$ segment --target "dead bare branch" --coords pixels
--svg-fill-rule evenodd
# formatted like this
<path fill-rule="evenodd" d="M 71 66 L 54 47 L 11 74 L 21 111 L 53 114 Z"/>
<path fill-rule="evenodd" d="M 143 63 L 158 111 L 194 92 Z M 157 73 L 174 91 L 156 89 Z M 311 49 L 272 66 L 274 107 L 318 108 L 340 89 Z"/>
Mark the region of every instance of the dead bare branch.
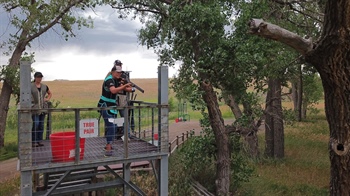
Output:
<path fill-rule="evenodd" d="M 304 55 L 312 50 L 313 44 L 311 38 L 309 39 L 305 39 L 298 35 L 292 32 L 273 24 L 263 21 L 265 20 L 259 19 L 251 19 L 249 22 L 249 33 L 252 34 L 258 35 L 262 37 L 274 40 L 276 40 L 285 44 L 293 48 L 299 52 Z"/>

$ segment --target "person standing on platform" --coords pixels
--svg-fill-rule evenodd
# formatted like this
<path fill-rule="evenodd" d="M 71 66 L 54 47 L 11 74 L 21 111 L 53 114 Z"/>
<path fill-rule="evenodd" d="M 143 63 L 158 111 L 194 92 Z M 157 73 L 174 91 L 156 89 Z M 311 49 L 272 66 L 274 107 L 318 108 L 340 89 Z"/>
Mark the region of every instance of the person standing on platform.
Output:
<path fill-rule="evenodd" d="M 117 94 L 122 91 L 132 92 L 134 90 L 131 83 L 123 84 L 120 81 L 122 73 L 122 67 L 118 65 L 114 65 L 111 70 L 111 72 L 104 80 L 102 87 L 102 94 L 98 103 L 98 107 L 102 108 L 105 107 L 117 107 L 116 98 Z M 112 147 L 113 140 L 115 136 L 116 125 L 113 123 L 115 118 L 117 117 L 118 113 L 117 109 L 111 109 L 107 110 L 101 110 L 99 111 L 104 119 L 106 132 L 105 136 L 107 144 L 105 148 L 106 152 L 105 151 L 105 156 L 112 156 L 113 152 Z"/>
<path fill-rule="evenodd" d="M 52 94 L 48 86 L 47 85 L 42 83 L 43 74 L 40 72 L 35 72 L 34 76 L 34 80 L 31 85 L 31 86 L 32 108 L 37 109 L 43 109 L 48 108 L 48 103 L 52 96 Z M 32 119 L 33 123 L 32 130 L 32 147 L 35 147 L 44 146 L 43 142 L 42 144 L 44 128 L 45 114 L 44 112 L 36 111 L 32 111 Z"/>

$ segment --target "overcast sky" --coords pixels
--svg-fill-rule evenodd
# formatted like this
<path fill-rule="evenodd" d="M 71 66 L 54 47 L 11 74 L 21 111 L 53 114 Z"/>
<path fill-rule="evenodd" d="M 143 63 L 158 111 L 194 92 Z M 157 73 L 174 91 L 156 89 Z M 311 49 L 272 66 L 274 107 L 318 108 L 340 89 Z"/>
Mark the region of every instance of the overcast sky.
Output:
<path fill-rule="evenodd" d="M 44 76 L 43 80 L 67 79 L 70 80 L 99 80 L 103 79 L 108 71 L 112 68 L 114 60 L 118 59 L 122 61 L 124 70 L 131 71 L 131 78 L 157 78 L 157 68 L 159 64 L 156 54 L 138 44 L 137 37 L 137 30 L 141 28 L 141 24 L 136 20 L 124 20 L 118 19 L 117 14 L 114 10 L 108 7 L 96 8 L 94 13 L 89 11 L 90 16 L 94 18 L 94 29 L 85 28 L 75 31 L 77 36 L 66 41 L 52 30 L 42 35 L 33 42 L 31 48 L 27 48 L 26 52 L 35 52 L 35 62 L 31 66 L 37 71 L 42 72 Z M 8 14 L 2 10 L 0 13 L 0 40 L 6 40 L 11 30 L 8 26 Z M 0 64 L 7 64 L 8 58 L 1 53 Z M 169 68 L 169 76 L 176 74 L 176 70 Z"/>

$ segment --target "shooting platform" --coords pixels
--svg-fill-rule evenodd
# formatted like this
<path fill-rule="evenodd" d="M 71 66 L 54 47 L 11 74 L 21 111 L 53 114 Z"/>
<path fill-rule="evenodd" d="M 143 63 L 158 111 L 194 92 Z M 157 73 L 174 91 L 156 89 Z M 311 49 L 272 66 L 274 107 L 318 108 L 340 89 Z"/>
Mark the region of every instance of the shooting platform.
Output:
<path fill-rule="evenodd" d="M 168 196 L 168 155 L 169 151 L 168 132 L 168 68 L 164 66 L 158 67 L 158 103 L 148 103 L 136 100 L 132 104 L 121 107 L 107 108 L 64 108 L 32 109 L 30 88 L 31 62 L 20 62 L 20 105 L 18 109 L 19 169 L 21 173 L 21 195 L 31 196 L 36 195 L 62 195 L 81 194 L 102 191 L 111 188 L 121 188 L 124 195 L 128 195 L 132 192 L 138 195 L 145 195 L 138 185 L 131 181 L 131 168 L 138 164 L 150 163 L 157 183 L 157 195 Z M 128 138 L 128 129 L 131 133 L 130 141 L 117 139 L 112 143 L 113 151 L 112 156 L 105 156 L 105 148 L 106 142 L 104 124 L 103 120 L 99 120 L 99 110 L 107 110 L 116 109 L 123 112 L 124 116 L 123 130 L 124 138 Z M 50 119 L 47 124 L 46 139 L 42 142 L 44 146 L 32 147 L 32 112 L 45 112 Z M 49 136 L 64 135 L 69 132 L 73 134 L 68 143 L 65 138 L 58 142 Z M 60 153 L 65 156 L 68 149 L 68 157 L 58 160 L 55 153 Z M 101 180 L 100 175 L 107 175 L 112 176 Z M 157 134 L 157 141 L 153 138 Z"/>

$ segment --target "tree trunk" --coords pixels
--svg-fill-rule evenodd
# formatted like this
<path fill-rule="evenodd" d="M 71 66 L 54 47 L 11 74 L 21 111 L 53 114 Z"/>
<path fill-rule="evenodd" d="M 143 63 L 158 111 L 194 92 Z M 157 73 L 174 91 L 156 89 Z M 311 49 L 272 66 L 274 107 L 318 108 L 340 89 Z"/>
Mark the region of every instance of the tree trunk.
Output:
<path fill-rule="evenodd" d="M 254 125 L 249 127 L 241 132 L 246 133 L 242 136 L 244 136 L 244 139 L 248 148 L 249 155 L 254 158 L 258 158 L 260 153 L 259 151 L 258 138 L 257 134 L 258 128 L 254 127 L 256 126 Z"/>
<path fill-rule="evenodd" d="M 283 158 L 284 156 L 284 133 L 283 114 L 281 94 L 281 82 L 279 79 L 275 79 L 277 80 L 271 82 L 274 84 L 273 96 L 277 98 L 273 102 L 274 112 L 275 114 L 273 124 L 274 122 L 274 143 L 275 141 L 274 150 L 274 157 L 279 158 Z"/>
<path fill-rule="evenodd" d="M 265 128 L 265 132 L 266 146 L 265 153 L 268 157 L 279 158 L 284 158 L 284 130 L 282 113 L 281 94 L 281 81 L 278 79 L 269 79 L 268 84 L 268 88 L 269 88 L 266 99 L 266 107 Z"/>
<path fill-rule="evenodd" d="M 302 104 L 301 117 L 301 119 L 306 119 L 307 116 L 307 112 L 308 102 L 304 100 Z"/>
<path fill-rule="evenodd" d="M 299 121 L 300 119 L 298 108 L 298 92 L 297 85 L 298 87 L 297 81 L 293 81 L 291 82 L 292 88 L 292 100 L 294 109 L 293 109 L 295 114 L 296 120 Z"/>
<path fill-rule="evenodd" d="M 304 92 L 303 83 L 303 78 L 302 67 L 300 64 L 299 68 L 298 81 L 297 86 L 298 84 L 298 105 L 297 103 L 298 111 L 298 120 L 299 122 L 307 116 L 303 116 L 302 109 L 303 107 L 302 106 L 304 102 L 303 99 L 303 90 Z"/>
<path fill-rule="evenodd" d="M 329 124 L 330 134 L 330 140 L 329 144 L 331 167 L 330 190 L 330 195 L 349 195 L 350 191 L 350 156 L 349 152 L 350 148 L 350 51 L 350 1 L 346 0 L 340 0 L 336 1 L 328 0 L 326 6 L 324 22 L 324 30 L 321 37 L 320 42 L 314 50 L 306 55 L 306 61 L 312 64 L 318 71 L 321 77 L 325 96 L 325 110 L 327 119 Z"/>
<path fill-rule="evenodd" d="M 240 132 L 241 137 L 242 135 L 246 144 L 245 144 L 248 148 L 248 153 L 253 157 L 258 157 L 260 153 L 259 151 L 258 138 L 257 134 L 261 121 L 256 124 L 255 123 L 255 119 L 251 118 L 249 123 L 248 121 L 248 127 L 236 127 L 235 130 Z M 225 103 L 229 106 L 235 117 L 235 119 L 238 119 L 242 117 L 242 112 L 239 106 L 235 100 L 235 96 L 233 95 L 229 95 L 224 97 L 225 101 Z M 249 114 L 251 114 L 250 103 L 246 103 L 244 104 L 243 104 L 245 115 L 250 116 Z M 247 111 L 248 113 L 247 115 L 246 113 Z"/>
<path fill-rule="evenodd" d="M 296 81 L 295 80 L 292 84 L 292 95 L 293 99 L 294 109 L 296 116 L 297 121 L 299 121 L 299 123 L 302 119 L 302 95 L 303 91 L 302 86 L 302 75 L 301 64 L 299 67 L 297 76 Z"/>
<path fill-rule="evenodd" d="M 347 44 L 342 45 L 329 39 L 327 40 L 328 44 L 326 48 L 330 55 L 321 62 L 320 61 L 321 57 L 316 54 L 324 54 L 314 52 L 315 56 L 308 56 L 308 61 L 316 65 L 322 79 L 325 97 L 325 110 L 330 132 L 330 140 L 329 144 L 331 167 L 330 190 L 330 195 L 348 195 L 350 192 L 350 174 L 349 170 L 350 166 L 350 156 L 349 152 L 350 146 L 350 72 L 350 44 L 347 40 Z M 337 43 L 336 45 L 332 45 L 331 43 Z"/>
<path fill-rule="evenodd" d="M 201 89 L 204 91 L 203 98 L 206 103 L 209 115 L 209 120 L 215 136 L 215 140 L 217 145 L 217 163 L 216 168 L 217 166 L 216 181 L 216 195 L 229 195 L 230 179 L 230 159 L 229 140 L 229 136 L 226 131 L 223 118 L 221 112 L 219 108 L 218 100 L 215 92 L 211 84 L 202 82 L 200 84 Z"/>
<path fill-rule="evenodd" d="M 242 118 L 242 112 L 239 106 L 235 100 L 235 96 L 233 95 L 229 95 L 224 97 L 225 102 L 230 108 L 236 119 L 240 118 L 241 116 Z"/>
<path fill-rule="evenodd" d="M 350 166 L 350 156 L 349 152 L 350 146 L 350 87 L 350 60 L 350 53 L 346 51 L 339 57 L 339 53 L 328 61 L 329 63 L 325 64 L 328 68 L 320 72 L 323 82 L 325 98 L 325 109 L 330 131 L 330 141 L 329 145 L 331 166 L 330 195 L 348 195 L 350 192 L 350 174 L 349 170 Z"/>
<path fill-rule="evenodd" d="M 266 148 L 265 149 L 265 155 L 269 157 L 274 157 L 274 151 L 273 153 L 274 145 L 274 140 L 273 115 L 273 105 L 271 100 L 273 99 L 272 92 L 273 91 L 269 89 L 267 92 L 266 100 L 266 104 L 265 113 L 266 111 L 265 118 L 265 144 Z M 270 86 L 269 84 L 269 88 L 271 88 Z"/>
<path fill-rule="evenodd" d="M 12 91 L 12 89 L 10 85 L 5 81 L 4 82 L 1 90 L 0 101 L 0 148 L 3 147 L 4 147 L 5 138 L 4 138 L 6 126 L 6 121 L 8 113 L 9 107 L 10 98 Z"/>
<path fill-rule="evenodd" d="M 12 87 L 10 83 L 5 79 L 3 86 L 1 90 L 0 99 L 0 147 L 4 147 L 5 141 L 4 135 L 5 135 L 7 117 L 8 113 L 10 100 L 12 91 Z M 18 67 L 20 58 L 21 58 L 22 53 L 25 49 L 25 45 L 28 43 L 24 41 L 20 41 L 17 45 L 16 49 L 14 51 L 10 60 L 9 67 Z M 22 32 L 22 36 L 23 34 L 25 32 Z"/>

